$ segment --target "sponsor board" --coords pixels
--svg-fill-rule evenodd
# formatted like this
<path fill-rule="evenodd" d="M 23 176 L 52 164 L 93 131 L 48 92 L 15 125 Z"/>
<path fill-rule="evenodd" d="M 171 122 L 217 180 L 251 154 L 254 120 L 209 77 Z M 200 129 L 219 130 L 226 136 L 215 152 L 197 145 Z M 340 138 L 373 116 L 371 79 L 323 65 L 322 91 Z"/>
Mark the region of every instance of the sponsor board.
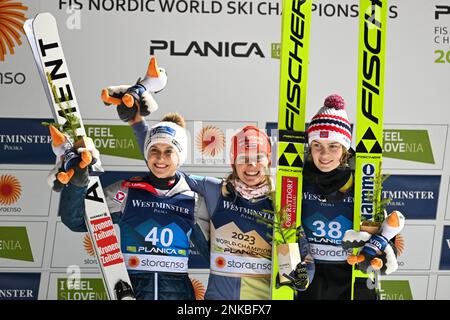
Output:
<path fill-rule="evenodd" d="M 385 124 L 383 134 L 383 169 L 432 169 L 443 170 L 445 149 L 448 130 L 448 125 L 424 124 Z"/>
<path fill-rule="evenodd" d="M 447 190 L 446 207 L 445 216 L 445 220 L 450 220 L 450 176 L 449 178 L 448 186 Z"/>
<path fill-rule="evenodd" d="M 437 278 L 436 288 L 434 300 L 450 300 L 450 275 L 438 275 Z"/>
<path fill-rule="evenodd" d="M 9 118 L 0 118 L 0 150 L 2 155 L 0 158 L 0 164 L 55 164 L 55 157 L 51 148 L 51 140 L 48 128 L 41 124 L 44 121 L 53 122 L 48 119 L 31 119 Z"/>
<path fill-rule="evenodd" d="M 81 271 L 78 266 L 74 265 L 67 268 L 65 273 L 50 273 L 47 300 L 107 300 L 108 297 L 100 274 L 86 273 Z"/>
<path fill-rule="evenodd" d="M 394 275 L 384 276 L 380 277 L 381 281 L 381 287 L 380 296 L 381 300 L 423 300 L 427 299 L 427 295 L 429 284 L 429 275 L 399 274 L 392 274 Z"/>
<path fill-rule="evenodd" d="M 103 161 L 103 156 L 111 156 L 129 159 L 142 160 L 143 157 L 136 139 L 133 132 L 132 128 L 128 125 L 122 123 L 120 124 L 104 124 L 92 123 L 92 121 L 86 121 L 85 128 L 87 135 L 92 138 L 96 148 L 97 148 L 102 156 L 102 163 Z"/>
<path fill-rule="evenodd" d="M 440 258 L 439 269 L 442 270 L 450 270 L 450 226 L 446 225 L 443 229 L 443 233 L 442 240 Z"/>
<path fill-rule="evenodd" d="M 20 268 L 34 268 L 43 266 L 42 265 L 47 226 L 47 222 L 11 222 L 2 221 L 0 224 L 0 267 L 13 268 L 15 267 Z"/>
<path fill-rule="evenodd" d="M 110 1 L 94 0 L 84 3 L 79 0 L 63 0 L 59 2 L 59 10 L 65 9 L 72 5 L 74 9 L 84 12 L 88 11 L 101 13 L 112 12 L 119 12 L 125 14 L 133 14 L 142 12 L 165 15 L 178 15 L 180 14 L 198 16 L 199 15 L 242 15 L 246 16 L 251 15 L 259 15 L 263 16 L 272 15 L 281 15 L 281 3 L 272 0 L 268 1 L 255 2 L 249 1 L 224 1 L 212 0 L 190 1 L 169 0 L 153 1 L 142 1 L 132 0 Z"/>
<path fill-rule="evenodd" d="M 48 216 L 49 212 L 51 197 L 51 189 L 47 183 L 48 171 L 32 170 L 0 170 L 0 216 Z M 39 190 L 38 194 L 35 190 Z"/>
<path fill-rule="evenodd" d="M 138 143 L 131 127 L 128 125 L 116 119 L 112 120 L 92 120 L 86 119 L 84 122 L 86 134 L 93 139 L 94 144 L 99 151 L 103 167 L 104 166 L 137 166 L 141 165 L 145 166 L 145 161 Z M 116 116 L 117 116 L 117 112 L 110 105 L 106 110 Z"/>
<path fill-rule="evenodd" d="M 38 300 L 39 289 L 41 278 L 41 273 L 12 273 L 8 272 L 6 273 L 0 273 L 0 300 Z"/>
<path fill-rule="evenodd" d="M 67 273 L 51 273 L 49 279 L 49 287 L 47 295 L 47 300 L 103 300 L 108 299 L 106 295 L 100 274 L 84 273 L 76 266 L 72 266 L 67 269 Z M 209 274 L 203 270 L 198 270 L 195 269 L 191 270 L 189 276 L 193 284 L 196 300 L 204 300 L 204 296 L 207 288 Z"/>
<path fill-rule="evenodd" d="M 391 198 L 391 202 L 387 207 L 387 211 L 398 210 L 402 212 L 407 220 L 416 219 L 424 220 L 425 219 L 436 219 L 441 176 L 433 175 L 390 175 L 383 184 L 382 197 L 386 199 Z"/>
<path fill-rule="evenodd" d="M 398 258 L 399 270 L 402 271 L 420 271 L 422 270 L 429 271 L 431 267 L 431 261 L 434 243 L 435 227 L 434 225 L 406 225 L 402 231 L 401 234 L 404 240 L 404 249 L 402 253 Z"/>

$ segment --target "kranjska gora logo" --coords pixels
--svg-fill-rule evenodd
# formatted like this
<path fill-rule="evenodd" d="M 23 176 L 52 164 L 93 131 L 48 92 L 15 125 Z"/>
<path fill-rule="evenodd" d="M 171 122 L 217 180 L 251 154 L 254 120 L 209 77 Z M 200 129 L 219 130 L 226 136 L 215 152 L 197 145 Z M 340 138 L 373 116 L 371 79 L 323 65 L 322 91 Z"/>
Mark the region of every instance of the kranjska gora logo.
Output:
<path fill-rule="evenodd" d="M 29 9 L 25 6 L 20 3 L 12 0 L 0 0 L 0 47 L 0 61 L 5 61 L 5 57 L 8 53 L 8 50 L 10 55 L 14 55 L 14 50 L 15 44 L 21 45 L 20 35 L 24 32 L 23 28 L 23 24 L 27 18 L 23 12 Z"/>
<path fill-rule="evenodd" d="M 11 175 L 6 174 L 0 176 L 0 206 L 10 206 L 18 201 L 20 198 L 22 190 L 21 184 L 17 178 Z"/>

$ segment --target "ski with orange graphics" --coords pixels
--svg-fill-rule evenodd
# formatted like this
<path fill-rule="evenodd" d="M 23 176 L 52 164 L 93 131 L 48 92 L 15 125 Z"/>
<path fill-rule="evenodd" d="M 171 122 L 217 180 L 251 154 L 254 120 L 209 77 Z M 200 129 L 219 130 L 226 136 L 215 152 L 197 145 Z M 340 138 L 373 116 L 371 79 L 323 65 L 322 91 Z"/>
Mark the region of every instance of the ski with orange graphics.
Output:
<path fill-rule="evenodd" d="M 57 101 L 69 101 L 71 109 L 65 111 L 78 119 L 79 124 L 76 129 L 76 136 L 87 137 L 81 115 L 64 55 L 55 18 L 49 13 L 40 13 L 34 19 L 26 20 L 24 27 L 38 70 L 55 122 L 62 125 L 67 121 L 59 107 Z M 98 174 L 104 171 L 97 165 L 97 173 L 95 170 L 90 174 L 88 188 L 85 200 L 86 213 L 85 218 L 87 229 L 90 235 L 99 265 L 107 294 L 110 300 L 134 300 L 134 294 L 124 260 L 103 191 Z M 50 76 L 52 82 L 57 90 L 53 91 L 46 77 Z M 54 93 L 61 96 L 55 98 Z"/>

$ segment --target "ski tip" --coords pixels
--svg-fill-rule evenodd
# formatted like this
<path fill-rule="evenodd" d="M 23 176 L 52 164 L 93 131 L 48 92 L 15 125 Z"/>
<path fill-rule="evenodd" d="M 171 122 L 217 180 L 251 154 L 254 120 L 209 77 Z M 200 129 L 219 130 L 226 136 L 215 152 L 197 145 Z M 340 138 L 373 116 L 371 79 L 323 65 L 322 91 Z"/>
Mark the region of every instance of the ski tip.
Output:
<path fill-rule="evenodd" d="M 49 22 L 50 21 L 55 24 L 56 24 L 56 18 L 49 12 L 41 12 L 43 13 L 38 13 L 33 20 L 33 25 L 34 23 L 38 23 L 41 21 Z"/>

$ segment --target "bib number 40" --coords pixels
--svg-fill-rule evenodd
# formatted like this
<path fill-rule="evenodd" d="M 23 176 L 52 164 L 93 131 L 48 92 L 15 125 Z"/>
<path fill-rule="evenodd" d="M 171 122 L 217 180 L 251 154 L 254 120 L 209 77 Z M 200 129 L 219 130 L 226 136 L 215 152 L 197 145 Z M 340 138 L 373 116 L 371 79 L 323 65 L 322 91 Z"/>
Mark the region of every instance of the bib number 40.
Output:
<path fill-rule="evenodd" d="M 158 229 L 157 227 L 153 227 L 150 231 L 145 238 L 145 241 L 150 242 L 151 242 L 153 246 L 156 246 L 159 242 L 162 246 L 167 247 L 171 246 L 171 245 L 173 241 L 173 232 L 170 228 Z"/>

